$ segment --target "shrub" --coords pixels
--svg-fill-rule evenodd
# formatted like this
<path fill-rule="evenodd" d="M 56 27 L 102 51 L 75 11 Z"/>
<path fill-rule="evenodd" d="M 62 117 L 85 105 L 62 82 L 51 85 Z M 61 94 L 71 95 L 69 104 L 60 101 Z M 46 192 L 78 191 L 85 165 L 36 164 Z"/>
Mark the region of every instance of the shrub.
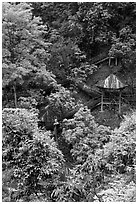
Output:
<path fill-rule="evenodd" d="M 96 124 L 94 118 L 91 114 L 90 110 L 86 107 L 81 107 L 78 112 L 74 116 L 74 118 L 69 120 L 65 119 L 63 122 L 63 128 L 62 135 L 68 143 L 72 145 L 71 153 L 74 159 L 75 164 L 76 164 L 71 173 L 65 185 L 60 187 L 56 192 L 57 198 L 58 196 L 59 201 L 66 201 L 68 197 L 70 201 L 89 201 L 94 202 L 94 197 L 97 193 L 97 189 L 102 185 L 103 181 L 102 159 L 103 159 L 103 145 L 109 141 L 111 131 L 108 127 L 100 126 Z M 59 191 L 62 196 L 59 199 Z"/>
<path fill-rule="evenodd" d="M 64 161 L 62 153 L 57 149 L 56 144 L 51 137 L 51 132 L 44 132 L 38 129 L 37 124 L 37 115 L 32 111 L 28 111 L 25 109 L 4 109 L 3 112 L 3 189 L 12 189 L 12 195 L 9 201 L 20 201 L 18 200 L 26 201 L 30 201 L 37 199 L 44 198 L 45 201 L 49 199 L 54 187 L 60 176 L 59 172 L 61 169 Z"/>
<path fill-rule="evenodd" d="M 49 103 L 44 113 L 41 118 L 43 122 L 45 122 L 47 128 L 48 123 L 52 124 L 56 117 L 59 121 L 60 120 L 65 117 L 65 115 L 71 111 L 76 108 L 77 104 L 76 106 L 75 100 L 71 95 L 70 91 L 69 91 L 63 87 L 59 85 L 59 86 L 55 93 L 51 93 L 48 98 Z"/>
<path fill-rule="evenodd" d="M 81 107 L 77 113 L 75 114 L 74 118 L 69 120 L 65 119 L 63 122 L 63 128 L 62 135 L 69 144 L 72 144 L 73 148 L 71 151 L 72 154 L 77 163 L 82 163 L 87 160 L 88 155 L 93 154 L 95 154 L 96 149 L 98 149 L 102 148 L 103 144 L 104 144 L 109 141 L 110 130 L 108 127 L 100 126 L 97 124 L 95 122 L 94 118 L 91 114 L 90 110 L 86 107 Z"/>
<path fill-rule="evenodd" d="M 19 100 L 19 104 L 20 108 L 30 109 L 35 108 L 36 108 L 37 104 L 37 100 L 36 102 L 35 98 L 29 97 L 20 97 Z"/>
<path fill-rule="evenodd" d="M 120 125 L 120 127 L 112 132 L 112 136 L 110 142 L 104 146 L 104 156 L 107 160 L 107 163 L 112 165 L 113 169 L 121 173 L 127 172 L 129 168 L 129 170 L 134 168 L 135 170 L 136 158 L 136 115 L 134 111 L 133 113 L 129 113 L 129 114 L 124 116 L 124 119 Z"/>

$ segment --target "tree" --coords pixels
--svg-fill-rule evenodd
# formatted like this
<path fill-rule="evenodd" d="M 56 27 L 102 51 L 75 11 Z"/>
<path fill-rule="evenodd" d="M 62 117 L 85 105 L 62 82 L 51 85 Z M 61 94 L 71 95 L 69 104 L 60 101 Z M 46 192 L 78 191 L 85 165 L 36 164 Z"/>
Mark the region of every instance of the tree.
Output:
<path fill-rule="evenodd" d="M 77 3 L 58 3 L 54 2 L 52 3 L 48 3 L 44 2 L 46 3 L 32 3 L 32 10 L 33 14 L 37 16 L 41 16 L 41 17 L 43 21 L 48 27 L 48 35 L 44 37 L 52 43 L 51 52 L 51 56 L 49 61 L 48 62 L 47 66 L 50 71 L 51 69 L 53 73 L 57 76 L 57 80 L 61 83 L 65 81 L 68 77 L 69 76 L 72 69 L 77 63 L 77 67 L 84 59 L 85 61 L 85 54 L 80 50 L 78 46 L 79 36 L 82 35 L 82 30 L 81 26 L 78 21 L 77 16 L 75 12 L 77 11 L 78 7 Z M 41 10 L 41 14 L 39 13 Z M 51 17 L 52 14 L 52 19 Z"/>
<path fill-rule="evenodd" d="M 20 4 L 12 3 L 3 3 L 3 35 L 2 39 L 3 43 L 3 85 L 4 89 L 7 86 L 13 87 L 14 93 L 15 107 L 17 107 L 17 96 L 16 89 L 18 85 L 23 85 L 24 81 L 24 77 L 27 76 L 31 72 L 38 72 L 38 73 L 42 72 L 45 65 L 44 61 L 48 60 L 49 55 L 47 51 L 51 45 L 43 40 L 43 36 L 46 31 L 46 27 L 41 24 L 40 18 L 32 18 L 31 8 L 29 4 L 25 3 L 18 3 Z M 42 73 L 45 75 L 45 72 Z"/>
<path fill-rule="evenodd" d="M 120 58 L 124 69 L 130 70 L 129 69 L 130 67 L 134 69 L 136 64 L 136 36 L 131 27 L 129 26 L 127 26 L 123 28 L 119 31 L 119 37 L 115 36 L 112 39 L 112 41 L 113 43 L 109 52 L 109 55 L 115 57 Z"/>

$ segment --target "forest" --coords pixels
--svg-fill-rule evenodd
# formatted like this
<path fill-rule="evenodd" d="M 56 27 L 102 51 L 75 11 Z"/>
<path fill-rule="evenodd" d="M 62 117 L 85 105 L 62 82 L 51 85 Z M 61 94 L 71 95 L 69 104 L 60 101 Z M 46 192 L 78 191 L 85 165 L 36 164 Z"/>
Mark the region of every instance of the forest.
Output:
<path fill-rule="evenodd" d="M 25 2 L 2 2 L 2 9 L 2 202 L 136 202 L 136 2 Z M 95 85 L 105 79 L 111 74 L 116 75 L 127 87 L 122 90 L 121 107 L 121 113 L 118 113 L 118 106 L 114 103 L 104 105 L 104 111 L 100 112 L 101 90 Z"/>

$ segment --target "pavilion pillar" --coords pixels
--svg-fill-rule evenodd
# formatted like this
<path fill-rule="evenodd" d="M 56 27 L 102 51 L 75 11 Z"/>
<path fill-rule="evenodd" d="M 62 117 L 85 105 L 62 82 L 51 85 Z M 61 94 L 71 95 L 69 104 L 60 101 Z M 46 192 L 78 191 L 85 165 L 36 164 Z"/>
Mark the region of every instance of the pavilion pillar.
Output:
<path fill-rule="evenodd" d="M 104 95 L 104 91 L 102 89 L 101 100 L 101 112 L 103 112 L 103 101 Z"/>
<path fill-rule="evenodd" d="M 119 93 L 119 114 L 121 114 L 121 90 Z"/>

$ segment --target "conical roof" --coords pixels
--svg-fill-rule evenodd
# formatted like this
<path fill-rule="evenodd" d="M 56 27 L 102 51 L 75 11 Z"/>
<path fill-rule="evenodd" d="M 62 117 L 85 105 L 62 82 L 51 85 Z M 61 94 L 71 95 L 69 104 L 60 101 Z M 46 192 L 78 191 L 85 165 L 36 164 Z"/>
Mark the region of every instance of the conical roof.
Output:
<path fill-rule="evenodd" d="M 120 81 L 117 77 L 118 76 L 113 75 L 115 74 L 111 74 L 104 80 L 99 82 L 99 84 L 98 82 L 96 86 L 100 88 L 111 89 L 121 89 L 126 87 L 128 85 L 126 85 Z"/>

